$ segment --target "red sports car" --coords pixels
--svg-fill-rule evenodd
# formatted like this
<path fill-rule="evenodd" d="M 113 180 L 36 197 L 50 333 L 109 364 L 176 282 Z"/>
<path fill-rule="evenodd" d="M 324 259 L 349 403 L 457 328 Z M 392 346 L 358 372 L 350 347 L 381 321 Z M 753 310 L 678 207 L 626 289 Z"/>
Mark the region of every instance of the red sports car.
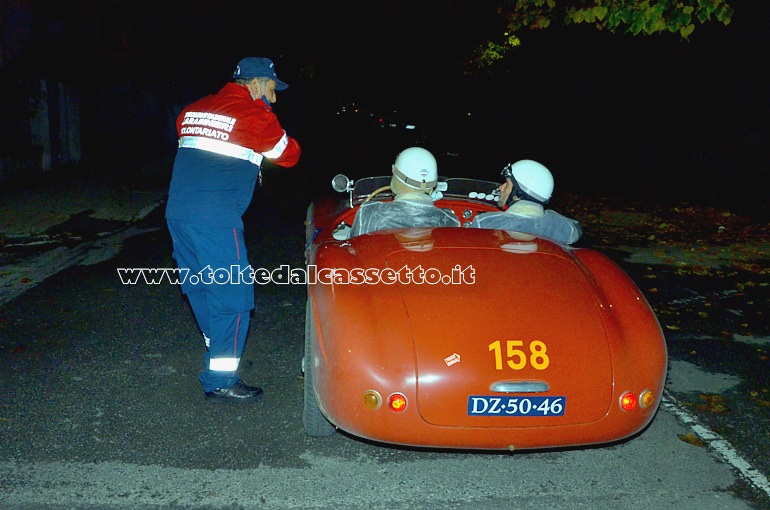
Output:
<path fill-rule="evenodd" d="M 668 355 L 660 325 L 644 296 L 627 274 L 605 255 L 591 249 L 561 245 L 550 240 L 516 232 L 468 227 L 476 214 L 496 210 L 497 183 L 468 179 L 445 179 L 440 184 L 443 195 L 435 205 L 452 210 L 462 227 L 390 229 L 348 238 L 347 231 L 363 201 L 393 199 L 386 187 L 391 177 L 364 178 L 355 183 L 337 175 L 334 188 L 347 194 L 342 200 L 325 199 L 313 203 L 307 212 L 306 251 L 308 290 L 304 367 L 305 385 L 303 420 L 306 433 L 313 436 L 331 435 L 337 428 L 370 440 L 413 446 L 485 449 L 531 449 L 596 444 L 624 439 L 644 429 L 656 413 L 664 386 Z"/>

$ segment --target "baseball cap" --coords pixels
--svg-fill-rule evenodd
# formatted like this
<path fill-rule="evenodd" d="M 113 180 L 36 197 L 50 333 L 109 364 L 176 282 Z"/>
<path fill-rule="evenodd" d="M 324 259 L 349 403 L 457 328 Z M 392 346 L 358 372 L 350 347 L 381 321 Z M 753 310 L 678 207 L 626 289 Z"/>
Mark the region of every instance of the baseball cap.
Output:
<path fill-rule="evenodd" d="M 233 79 L 242 78 L 246 79 L 259 78 L 270 78 L 276 82 L 276 90 L 285 90 L 289 85 L 278 79 L 276 74 L 273 63 L 270 59 L 258 57 L 246 57 L 239 62 L 233 75 Z"/>

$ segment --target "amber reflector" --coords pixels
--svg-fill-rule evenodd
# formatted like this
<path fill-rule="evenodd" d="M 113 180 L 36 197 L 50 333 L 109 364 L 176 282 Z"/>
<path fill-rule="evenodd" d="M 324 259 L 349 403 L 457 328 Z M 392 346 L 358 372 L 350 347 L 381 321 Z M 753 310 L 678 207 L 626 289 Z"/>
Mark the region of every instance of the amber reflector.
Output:
<path fill-rule="evenodd" d="M 648 408 L 654 405 L 655 401 L 655 396 L 650 390 L 646 389 L 640 395 L 639 402 L 640 408 Z"/>
<path fill-rule="evenodd" d="M 367 390 L 363 395 L 363 403 L 368 409 L 375 410 L 379 408 L 382 402 L 381 396 L 377 391 L 373 390 Z"/>

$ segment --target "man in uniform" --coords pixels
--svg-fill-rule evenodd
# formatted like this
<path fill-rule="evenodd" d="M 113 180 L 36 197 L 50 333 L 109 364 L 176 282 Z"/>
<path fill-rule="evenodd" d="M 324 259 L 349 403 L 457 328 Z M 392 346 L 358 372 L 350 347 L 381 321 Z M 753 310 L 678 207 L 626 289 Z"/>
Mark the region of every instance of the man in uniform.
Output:
<path fill-rule="evenodd" d="M 276 101 L 276 92 L 289 87 L 277 77 L 273 62 L 266 58 L 248 57 L 239 62 L 232 79 L 218 93 L 204 97 L 185 108 L 177 119 L 179 146 L 173 169 L 166 212 L 167 223 L 173 243 L 173 255 L 180 269 L 188 273 L 181 290 L 188 298 L 205 343 L 204 367 L 199 377 L 206 399 L 217 402 L 250 402 L 258 400 L 264 394 L 261 388 L 247 385 L 236 374 L 245 343 L 254 302 L 254 288 L 244 242 L 242 216 L 250 203 L 263 159 L 288 168 L 297 164 L 301 152 L 299 144 L 284 131 L 271 107 Z"/>

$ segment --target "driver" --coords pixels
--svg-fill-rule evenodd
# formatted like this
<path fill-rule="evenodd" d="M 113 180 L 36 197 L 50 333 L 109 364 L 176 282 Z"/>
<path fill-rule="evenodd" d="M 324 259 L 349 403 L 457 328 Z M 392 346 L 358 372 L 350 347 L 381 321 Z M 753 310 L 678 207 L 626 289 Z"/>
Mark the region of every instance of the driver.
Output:
<path fill-rule="evenodd" d="M 554 186 L 554 180 L 551 173 L 544 165 L 532 160 L 522 160 L 505 166 L 501 174 L 506 182 L 500 186 L 500 194 L 497 207 L 503 208 L 507 203 L 508 209 L 503 212 L 490 212 L 478 214 L 471 222 L 471 227 L 513 231 L 545 237 L 563 244 L 573 244 L 583 235 L 578 221 L 566 217 L 552 210 L 545 210 L 544 206 L 550 199 Z"/>
<path fill-rule="evenodd" d="M 433 155 L 425 149 L 418 147 L 404 149 L 397 157 L 392 167 L 392 176 L 389 187 L 394 194 L 394 201 L 372 201 L 362 204 L 357 213 L 351 231 L 351 237 L 383 229 L 429 227 L 460 227 L 460 222 L 453 213 L 435 206 L 431 194 L 438 181 L 437 164 Z"/>

